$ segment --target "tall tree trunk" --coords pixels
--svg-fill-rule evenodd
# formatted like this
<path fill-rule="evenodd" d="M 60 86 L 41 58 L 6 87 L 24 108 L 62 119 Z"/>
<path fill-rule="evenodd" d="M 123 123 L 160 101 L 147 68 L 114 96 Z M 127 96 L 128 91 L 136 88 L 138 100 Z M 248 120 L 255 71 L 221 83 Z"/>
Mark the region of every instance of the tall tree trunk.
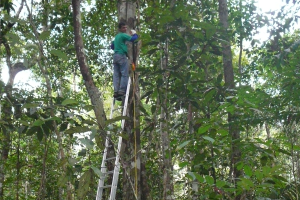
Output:
<path fill-rule="evenodd" d="M 172 159 L 170 147 L 170 140 L 168 130 L 168 104 L 168 95 L 167 97 L 168 91 L 168 72 L 166 71 L 168 63 L 169 53 L 168 44 L 169 42 L 167 37 L 163 49 L 163 56 L 161 59 L 161 68 L 164 72 L 163 78 L 164 86 L 161 92 L 160 98 L 161 114 L 160 118 L 161 118 L 160 122 L 161 140 L 162 151 L 163 183 L 163 195 L 162 199 L 165 200 L 169 200 L 174 199 L 174 194 L 172 174 L 173 170 Z"/>
<path fill-rule="evenodd" d="M 126 121 L 125 128 L 128 138 L 127 140 L 123 139 L 123 145 L 125 146 L 125 150 L 123 154 L 123 159 L 127 164 L 123 165 L 124 174 L 129 174 L 123 177 L 123 199 L 128 200 L 138 199 L 139 200 L 141 199 L 141 166 L 140 139 L 140 122 L 139 117 L 140 113 L 139 109 L 140 99 L 139 85 L 138 78 L 138 73 L 133 72 L 131 73 L 132 85 L 132 92 L 129 98 L 128 107 L 128 115 L 131 120 Z M 127 1 L 118 1 L 118 16 L 119 22 L 124 22 L 127 24 L 128 30 L 135 29 L 136 23 L 136 16 L 135 18 L 137 3 L 134 1 L 125 0 Z M 139 46 L 136 47 L 132 44 L 128 44 L 128 52 L 130 67 L 133 60 L 137 61 L 138 59 Z M 135 55 L 133 55 L 133 47 L 134 49 Z M 136 68 L 139 63 L 136 62 Z"/>
<path fill-rule="evenodd" d="M 222 30 L 224 36 L 222 44 L 223 65 L 224 71 L 225 83 L 228 88 L 229 89 L 233 89 L 235 88 L 234 77 L 233 67 L 232 63 L 232 59 L 231 44 L 229 35 L 227 31 L 229 27 L 228 22 L 228 13 L 227 0 L 219 0 L 219 16 L 221 24 Z M 239 131 L 237 127 L 234 123 L 236 116 L 235 114 L 228 113 L 229 132 L 231 136 L 232 145 L 231 160 L 231 165 L 232 177 L 236 185 L 236 180 L 241 176 L 242 172 L 242 171 L 237 169 L 237 164 L 241 159 L 241 153 L 238 144 L 240 137 Z M 241 199 L 241 196 L 237 195 L 239 196 L 235 197 L 236 200 Z"/>
<path fill-rule="evenodd" d="M 75 43 L 76 55 L 78 60 L 80 71 L 82 75 L 86 89 L 90 98 L 93 108 L 97 122 L 100 134 L 101 141 L 102 147 L 104 147 L 106 135 L 104 131 L 106 116 L 104 110 L 103 101 L 101 95 L 101 93 L 97 87 L 96 87 L 92 77 L 90 71 L 86 58 L 84 51 L 84 46 L 83 42 L 82 33 L 80 6 L 80 0 L 72 0 L 73 16 Z M 113 145 L 109 145 L 107 158 L 114 157 L 114 149 Z M 108 161 L 107 166 L 108 170 L 111 171 L 113 170 L 113 163 Z M 111 176 L 108 178 L 111 180 Z"/>
<path fill-rule="evenodd" d="M 98 125 L 99 128 L 102 134 L 101 135 L 103 140 L 103 144 L 104 144 L 105 138 L 105 134 L 103 134 L 105 123 L 106 118 L 103 105 L 103 101 L 101 97 L 101 93 L 97 87 L 95 85 L 89 69 L 84 51 L 84 46 L 83 42 L 81 28 L 82 30 L 81 23 L 80 2 L 80 0 L 72 0 L 73 14 L 74 33 L 75 37 L 75 44 L 76 54 L 79 64 L 80 69 L 84 82 L 86 88 L 92 104 L 95 115 Z"/>

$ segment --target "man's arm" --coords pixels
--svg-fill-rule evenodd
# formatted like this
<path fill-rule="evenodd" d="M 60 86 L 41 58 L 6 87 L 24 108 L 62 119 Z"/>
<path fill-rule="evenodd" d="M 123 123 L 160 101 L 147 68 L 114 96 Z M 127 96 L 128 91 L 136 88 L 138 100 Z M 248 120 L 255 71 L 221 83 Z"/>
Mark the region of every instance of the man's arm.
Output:
<path fill-rule="evenodd" d="M 137 38 L 138 40 L 138 36 L 135 32 L 135 34 L 133 34 L 130 40 L 132 42 L 136 40 Z"/>
<path fill-rule="evenodd" d="M 113 51 L 114 49 L 114 41 L 112 41 L 110 47 Z"/>
<path fill-rule="evenodd" d="M 137 38 L 138 40 L 138 35 L 137 35 L 135 30 L 131 30 L 131 36 L 132 36 L 130 40 L 132 42 L 136 40 Z"/>

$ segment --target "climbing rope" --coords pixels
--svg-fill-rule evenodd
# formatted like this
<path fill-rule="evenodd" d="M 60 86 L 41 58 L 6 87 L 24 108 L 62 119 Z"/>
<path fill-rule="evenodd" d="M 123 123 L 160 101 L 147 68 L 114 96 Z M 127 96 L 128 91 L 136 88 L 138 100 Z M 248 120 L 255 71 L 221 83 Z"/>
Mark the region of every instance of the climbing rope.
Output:
<path fill-rule="evenodd" d="M 135 101 L 135 85 L 134 87 L 135 79 L 135 72 L 133 72 L 133 90 L 134 88 L 133 95 L 133 108 L 134 108 L 133 110 L 134 114 L 133 112 L 134 120 L 133 118 L 134 124 L 134 132 L 135 148 L 134 156 L 135 158 L 135 183 L 136 197 L 138 194 L 138 181 L 137 164 L 137 145 L 136 128 L 136 113 L 135 106 L 136 108 Z"/>
<path fill-rule="evenodd" d="M 133 118 L 134 126 L 133 124 L 134 133 L 134 137 L 135 145 L 134 150 L 135 174 L 135 191 L 137 197 L 138 195 L 138 180 L 137 161 L 137 143 L 136 124 L 136 100 L 135 95 L 136 89 L 135 80 L 135 76 L 137 51 L 135 53 L 135 42 L 132 43 L 133 55 L 132 69 L 133 73 L 133 111 Z M 132 28 L 136 29 L 135 28 L 139 29 L 140 16 L 139 1 L 137 1 L 137 11 L 138 9 L 137 23 L 133 23 L 135 27 Z"/>
<path fill-rule="evenodd" d="M 132 43 L 133 55 L 132 69 L 133 75 L 133 84 L 132 82 L 133 88 L 133 119 L 134 141 L 135 141 L 134 148 L 134 158 L 135 166 L 134 164 L 135 170 L 135 189 L 136 197 L 138 194 L 138 181 L 137 164 L 137 145 L 136 128 L 136 108 L 135 101 L 136 103 L 135 94 L 136 89 L 135 86 L 135 74 L 136 64 L 135 66 L 136 60 L 135 48 L 135 44 L 134 42 Z"/>

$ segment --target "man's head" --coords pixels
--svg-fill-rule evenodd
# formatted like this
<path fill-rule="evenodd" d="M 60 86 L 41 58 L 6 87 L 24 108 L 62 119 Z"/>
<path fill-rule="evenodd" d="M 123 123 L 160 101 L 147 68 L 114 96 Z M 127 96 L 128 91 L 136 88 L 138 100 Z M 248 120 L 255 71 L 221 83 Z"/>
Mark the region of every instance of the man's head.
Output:
<path fill-rule="evenodd" d="M 123 22 L 120 22 L 118 26 L 120 32 L 126 33 L 127 29 L 127 25 Z"/>

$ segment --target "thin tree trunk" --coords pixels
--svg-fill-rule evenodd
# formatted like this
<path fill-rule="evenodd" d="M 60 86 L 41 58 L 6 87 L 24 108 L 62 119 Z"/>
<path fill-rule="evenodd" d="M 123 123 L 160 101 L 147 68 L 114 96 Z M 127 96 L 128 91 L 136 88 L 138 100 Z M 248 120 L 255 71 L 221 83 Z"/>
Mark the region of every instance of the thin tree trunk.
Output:
<path fill-rule="evenodd" d="M 187 117 L 187 121 L 189 126 L 188 133 L 189 133 L 189 137 L 193 137 L 192 136 L 194 133 L 194 125 L 193 116 L 192 105 L 189 101 Z M 191 184 L 192 192 L 192 200 L 198 200 L 199 198 L 199 193 L 198 195 L 199 187 L 199 183 L 197 179 L 194 179 Z M 193 160 L 195 156 L 195 154 L 196 153 L 192 152 L 187 153 L 190 155 L 190 159 Z"/>
<path fill-rule="evenodd" d="M 240 78 L 242 78 L 242 63 L 241 65 L 242 61 L 243 45 L 243 34 L 244 34 L 242 22 L 242 17 L 240 20 L 241 25 L 240 23 L 241 28 L 240 26 L 240 28 L 239 45 L 240 50 L 239 53 L 239 59 L 238 63 L 239 71 Z M 242 0 L 240 0 L 239 3 L 240 14 L 241 12 L 242 14 Z"/>
<path fill-rule="evenodd" d="M 162 147 L 163 181 L 163 194 L 162 199 L 165 200 L 173 200 L 174 198 L 173 174 L 172 156 L 170 146 L 170 140 L 168 124 L 169 121 L 168 116 L 169 116 L 168 109 L 168 77 L 169 75 L 167 71 L 166 71 L 168 66 L 169 58 L 169 38 L 167 37 L 164 43 L 163 51 L 163 55 L 161 64 L 161 68 L 164 72 L 163 79 L 164 85 L 164 89 L 162 92 L 160 103 L 161 107 L 161 122 L 160 126 Z M 174 7 L 176 2 L 175 0 L 171 0 L 170 5 L 171 12 Z M 168 31 L 169 27 L 167 24 L 167 30 L 165 31 Z"/>
<path fill-rule="evenodd" d="M 2 41 L 1 38 L 3 37 L 1 32 L 7 32 L 13 27 L 15 23 L 8 23 L 7 27 L 2 27 L 1 26 L 2 24 L 0 25 L 0 46 L 4 45 L 6 52 L 6 61 L 9 71 L 9 78 L 7 83 L 4 89 L 4 91 L 6 94 L 6 99 L 4 100 L 3 111 L 3 116 L 1 111 L 0 116 L 0 118 L 4 120 L 7 124 L 11 125 L 12 123 L 12 109 L 14 106 L 14 102 L 15 102 L 12 95 L 12 90 L 14 82 L 15 77 L 19 72 L 28 69 L 22 64 L 24 63 L 17 63 L 13 65 L 10 59 L 11 57 L 11 53 L 9 44 L 5 41 Z M 0 140 L 1 144 L 0 170 L 0 200 L 4 199 L 4 190 L 5 170 L 5 163 L 8 157 L 10 148 L 11 138 L 10 139 L 11 130 L 8 128 L 3 127 L 1 131 L 3 135 Z M 17 12 L 15 17 L 18 18 L 23 8 L 23 6 L 24 0 L 22 0 L 20 7 Z M 3 31 L 4 28 L 6 29 Z"/>
<path fill-rule="evenodd" d="M 229 28 L 228 21 L 228 13 L 227 0 L 219 0 L 219 13 L 220 23 L 221 21 L 222 32 L 224 36 L 222 44 L 223 63 L 225 82 L 226 86 L 231 90 L 235 88 L 234 77 L 233 67 L 232 63 L 232 59 L 231 44 L 227 30 Z M 229 132 L 231 136 L 232 145 L 231 160 L 231 165 L 232 177 L 235 184 L 236 184 L 237 179 L 242 175 L 242 171 L 237 169 L 237 164 L 241 159 L 241 153 L 238 144 L 240 137 L 239 131 L 237 127 L 234 123 L 236 116 L 235 114 L 228 113 Z M 235 197 L 236 200 L 240 200 L 241 196 L 239 195 Z"/>
<path fill-rule="evenodd" d="M 19 200 L 19 194 L 20 184 L 21 180 L 19 179 L 21 178 L 20 173 L 21 166 L 20 157 L 20 146 L 21 134 L 19 131 L 18 135 L 17 144 L 17 159 L 16 168 L 17 172 L 16 177 L 17 175 L 16 186 L 16 200 Z"/>
<path fill-rule="evenodd" d="M 26 1 L 25 3 L 26 7 L 29 14 L 29 17 L 31 25 L 33 29 L 34 34 L 38 42 L 39 50 L 39 56 L 37 62 L 43 76 L 45 78 L 47 91 L 47 96 L 49 100 L 48 103 L 47 101 L 48 106 L 53 107 L 52 92 L 51 82 L 46 67 L 49 66 L 46 61 L 45 59 L 43 47 L 43 41 L 39 39 L 39 34 L 35 25 L 33 21 L 32 20 L 32 14 L 28 5 Z M 58 158 L 63 160 L 64 156 L 64 151 L 62 145 L 62 141 L 61 136 L 58 130 L 57 125 L 55 121 L 53 121 L 53 125 L 55 133 L 56 133 L 59 146 Z M 47 31 L 48 29 L 48 20 L 49 10 L 48 1 L 44 1 L 44 14 L 43 27 L 43 31 Z M 40 189 L 44 190 L 45 189 L 46 179 L 46 162 L 44 167 L 44 164 L 41 176 L 41 184 Z M 62 188 L 59 188 L 59 200 L 63 199 L 62 194 L 63 196 L 63 192 Z M 53 117 L 55 116 L 53 109 L 51 109 L 50 112 L 50 116 Z M 41 194 L 44 194 L 44 191 L 41 191 Z M 46 150 L 45 153 L 46 155 Z"/>
<path fill-rule="evenodd" d="M 167 97 L 168 91 L 168 74 L 165 70 L 167 69 L 169 55 L 168 42 L 169 44 L 168 38 L 167 38 L 164 45 L 164 53 L 161 64 L 161 68 L 164 72 L 165 71 L 163 79 L 164 84 L 165 82 L 164 90 L 160 92 L 162 93 L 161 98 L 160 104 L 161 106 L 161 123 L 160 123 L 162 148 L 163 176 L 163 195 L 162 199 L 165 200 L 169 200 L 174 199 L 173 179 L 172 176 L 173 169 L 171 152 L 170 147 L 170 142 L 168 130 L 168 112 L 167 114 L 168 106 L 168 95 Z"/>
<path fill-rule="evenodd" d="M 47 176 L 46 175 L 47 165 L 46 161 L 47 161 L 48 152 L 48 148 L 51 141 L 51 134 L 48 142 L 48 136 L 44 133 L 43 132 L 44 136 L 44 152 L 42 166 L 41 177 L 40 186 L 37 198 L 37 200 L 43 200 L 45 199 L 46 191 L 46 180 Z"/>

